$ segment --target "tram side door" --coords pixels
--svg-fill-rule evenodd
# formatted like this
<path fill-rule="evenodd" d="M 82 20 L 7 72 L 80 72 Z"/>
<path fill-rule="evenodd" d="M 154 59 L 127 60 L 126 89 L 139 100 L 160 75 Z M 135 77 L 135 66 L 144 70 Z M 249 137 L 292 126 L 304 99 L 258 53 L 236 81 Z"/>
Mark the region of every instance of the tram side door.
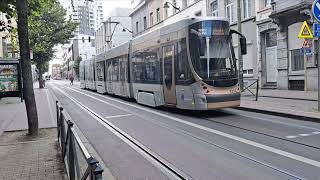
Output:
<path fill-rule="evenodd" d="M 170 45 L 168 46 L 164 46 L 162 49 L 163 59 L 162 64 L 163 77 L 163 81 L 164 99 L 166 104 L 175 105 L 176 103 L 176 92 L 174 72 L 175 47 L 174 45 Z"/>

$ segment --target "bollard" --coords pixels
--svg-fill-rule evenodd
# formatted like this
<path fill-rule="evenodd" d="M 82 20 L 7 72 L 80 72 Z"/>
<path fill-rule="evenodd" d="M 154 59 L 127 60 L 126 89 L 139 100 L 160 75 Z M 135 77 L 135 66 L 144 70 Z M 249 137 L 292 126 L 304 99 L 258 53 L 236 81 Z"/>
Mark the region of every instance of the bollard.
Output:
<path fill-rule="evenodd" d="M 256 101 L 258 101 L 258 97 L 259 87 L 259 77 L 257 80 L 256 94 Z"/>

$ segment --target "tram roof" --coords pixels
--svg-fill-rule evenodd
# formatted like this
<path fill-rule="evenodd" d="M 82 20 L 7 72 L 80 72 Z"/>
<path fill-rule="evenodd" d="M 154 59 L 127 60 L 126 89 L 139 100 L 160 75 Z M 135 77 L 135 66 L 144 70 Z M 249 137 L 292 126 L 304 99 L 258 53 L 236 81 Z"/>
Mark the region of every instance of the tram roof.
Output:
<path fill-rule="evenodd" d="M 184 28 L 188 27 L 193 24 L 199 22 L 208 20 L 219 21 L 225 21 L 229 22 L 229 20 L 227 18 L 223 17 L 216 17 L 210 16 L 202 17 L 197 16 L 193 17 L 190 17 L 184 18 L 180 20 L 164 26 L 158 28 L 146 33 L 140 35 L 132 39 L 133 44 L 139 44 L 139 43 L 144 41 L 147 39 L 154 39 L 157 37 L 179 31 L 180 30 Z"/>

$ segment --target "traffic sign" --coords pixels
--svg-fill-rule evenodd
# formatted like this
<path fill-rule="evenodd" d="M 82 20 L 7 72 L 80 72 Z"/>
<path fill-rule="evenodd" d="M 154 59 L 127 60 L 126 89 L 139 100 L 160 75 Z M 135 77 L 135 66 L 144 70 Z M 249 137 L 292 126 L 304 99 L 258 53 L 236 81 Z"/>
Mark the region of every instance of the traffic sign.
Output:
<path fill-rule="evenodd" d="M 315 18 L 319 23 L 320 21 L 320 0 L 315 0 L 312 7 L 312 11 Z"/>
<path fill-rule="evenodd" d="M 318 23 L 314 23 L 313 28 L 313 32 L 315 37 L 320 37 L 320 24 Z"/>
<path fill-rule="evenodd" d="M 310 42 L 306 39 L 305 39 L 302 46 L 303 49 L 310 49 L 311 47 L 311 42 Z"/>
<path fill-rule="evenodd" d="M 304 21 L 298 36 L 299 38 L 310 39 L 314 38 L 313 34 L 310 29 L 306 21 Z"/>

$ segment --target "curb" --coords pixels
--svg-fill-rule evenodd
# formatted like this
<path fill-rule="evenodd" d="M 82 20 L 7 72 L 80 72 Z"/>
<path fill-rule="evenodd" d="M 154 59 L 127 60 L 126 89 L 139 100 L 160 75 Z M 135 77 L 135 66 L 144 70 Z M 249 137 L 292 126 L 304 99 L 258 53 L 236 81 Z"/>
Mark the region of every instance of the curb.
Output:
<path fill-rule="evenodd" d="M 235 107 L 234 109 L 242 110 L 252 112 L 254 112 L 266 114 L 279 116 L 283 117 L 290 118 L 298 120 L 308 121 L 320 123 L 320 116 L 319 118 L 307 116 L 298 115 L 286 113 L 280 112 L 271 111 L 258 109 L 243 107 Z"/>
<path fill-rule="evenodd" d="M 280 97 L 270 96 L 260 95 L 262 96 L 257 96 L 260 97 L 274 98 L 281 99 L 286 99 L 295 100 L 308 101 L 312 101 L 316 102 L 319 100 L 313 99 L 305 99 L 299 98 L 285 97 Z"/>

